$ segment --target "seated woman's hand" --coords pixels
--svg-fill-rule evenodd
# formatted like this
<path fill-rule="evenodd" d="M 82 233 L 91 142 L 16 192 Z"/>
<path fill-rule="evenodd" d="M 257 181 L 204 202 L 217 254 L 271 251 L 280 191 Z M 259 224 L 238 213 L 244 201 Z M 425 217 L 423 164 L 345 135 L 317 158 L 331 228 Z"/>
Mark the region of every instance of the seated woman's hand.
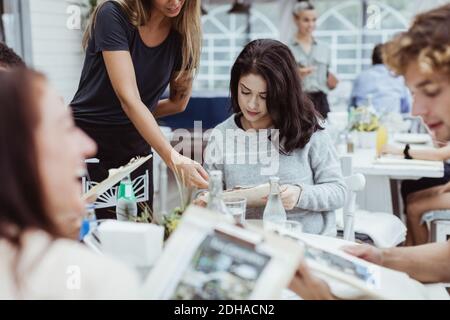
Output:
<path fill-rule="evenodd" d="M 356 245 L 354 246 L 346 246 L 342 248 L 343 251 L 349 254 L 357 257 L 367 261 L 378 265 L 382 265 L 383 263 L 383 251 L 373 246 L 367 245 Z"/>
<path fill-rule="evenodd" d="M 194 205 L 206 208 L 207 207 L 207 203 L 205 197 L 206 192 L 203 192 L 197 195 L 197 196 L 192 202 Z"/>
<path fill-rule="evenodd" d="M 188 187 L 196 187 L 200 189 L 208 189 L 208 174 L 204 168 L 197 162 L 178 153 L 174 152 L 172 156 L 172 163 L 171 168 L 184 185 Z"/>
<path fill-rule="evenodd" d="M 322 280 L 314 276 L 311 272 L 306 263 L 302 262 L 299 266 L 294 277 L 291 281 L 289 288 L 291 290 L 301 297 L 306 300 L 332 300 L 336 299 L 333 295 L 328 285 Z"/>
<path fill-rule="evenodd" d="M 283 185 L 281 188 L 281 200 L 285 209 L 287 210 L 291 210 L 295 208 L 299 200 L 300 195 L 301 193 L 301 189 L 299 186 L 291 185 Z"/>

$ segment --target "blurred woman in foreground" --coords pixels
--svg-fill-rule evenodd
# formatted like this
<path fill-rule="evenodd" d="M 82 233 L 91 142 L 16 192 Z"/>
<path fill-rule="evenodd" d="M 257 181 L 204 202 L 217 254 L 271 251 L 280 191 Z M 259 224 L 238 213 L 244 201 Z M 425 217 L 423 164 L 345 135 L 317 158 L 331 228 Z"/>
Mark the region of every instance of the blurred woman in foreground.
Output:
<path fill-rule="evenodd" d="M 0 281 L 0 299 L 99 299 L 132 298 L 137 294 L 137 277 L 125 267 L 110 259 L 96 255 L 76 242 L 64 239 L 76 221 L 80 221 L 86 207 L 81 199 L 80 176 L 85 170 L 84 159 L 96 152 L 96 144 L 74 125 L 69 108 L 64 106 L 62 100 L 50 86 L 43 75 L 26 69 L 21 69 L 8 72 L 0 72 L 0 155 L 0 172 L 3 187 L 0 193 Z"/>

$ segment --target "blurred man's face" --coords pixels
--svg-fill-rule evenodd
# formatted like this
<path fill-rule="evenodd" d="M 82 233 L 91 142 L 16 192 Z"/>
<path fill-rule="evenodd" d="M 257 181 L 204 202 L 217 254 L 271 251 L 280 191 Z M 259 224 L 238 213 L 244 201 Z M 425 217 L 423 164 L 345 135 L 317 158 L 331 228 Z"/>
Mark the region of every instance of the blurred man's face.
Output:
<path fill-rule="evenodd" d="M 406 82 L 413 95 L 414 99 L 412 113 L 415 116 L 420 116 L 438 141 L 450 141 L 450 78 L 447 74 L 441 73 L 433 73 L 429 74 L 421 71 L 417 62 L 409 64 L 405 77 Z"/>

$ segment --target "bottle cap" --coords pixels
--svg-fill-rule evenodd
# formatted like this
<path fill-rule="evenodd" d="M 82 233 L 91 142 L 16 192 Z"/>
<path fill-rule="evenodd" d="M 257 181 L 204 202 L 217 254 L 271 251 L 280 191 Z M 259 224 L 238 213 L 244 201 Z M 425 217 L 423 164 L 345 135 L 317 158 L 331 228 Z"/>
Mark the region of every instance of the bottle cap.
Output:
<path fill-rule="evenodd" d="M 80 241 L 89 233 L 90 229 L 90 223 L 88 219 L 83 219 L 82 224 L 80 230 L 79 239 Z"/>
<path fill-rule="evenodd" d="M 278 183 L 280 180 L 280 178 L 276 176 L 272 176 L 271 178 L 270 176 L 270 182 L 273 183 Z"/>

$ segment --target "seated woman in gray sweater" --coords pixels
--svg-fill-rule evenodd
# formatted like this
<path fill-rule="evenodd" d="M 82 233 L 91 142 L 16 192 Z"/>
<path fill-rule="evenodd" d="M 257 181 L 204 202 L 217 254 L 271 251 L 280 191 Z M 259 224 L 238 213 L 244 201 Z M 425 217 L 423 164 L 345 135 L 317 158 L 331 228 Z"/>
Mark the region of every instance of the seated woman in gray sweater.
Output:
<path fill-rule="evenodd" d="M 302 90 L 295 60 L 289 48 L 277 40 L 263 40 L 252 41 L 243 49 L 232 68 L 230 86 L 233 115 L 213 129 L 205 153 L 205 167 L 208 171 L 220 169 L 223 173 L 225 189 L 229 189 L 241 186 L 257 186 L 268 182 L 271 176 L 279 176 L 282 201 L 288 216 L 288 220 L 296 220 L 302 223 L 305 232 L 332 236 L 336 235 L 335 215 L 334 210 L 343 207 L 346 195 L 346 191 L 337 154 L 330 138 L 320 124 L 321 120 L 313 105 Z M 246 218 L 262 218 L 263 208 L 248 208 Z"/>

